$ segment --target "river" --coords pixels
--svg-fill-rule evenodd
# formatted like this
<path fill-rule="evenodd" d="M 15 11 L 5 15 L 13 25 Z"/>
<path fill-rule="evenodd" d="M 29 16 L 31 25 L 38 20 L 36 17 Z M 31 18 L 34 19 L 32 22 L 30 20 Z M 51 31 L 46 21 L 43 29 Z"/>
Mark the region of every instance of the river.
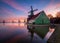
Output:
<path fill-rule="evenodd" d="M 28 28 L 27 30 L 27 25 L 23 23 L 0 23 L 0 43 L 47 43 L 47 40 L 44 40 L 48 37 L 46 37 L 47 36 L 51 37 L 47 34 L 50 34 L 51 35 L 51 33 L 49 33 L 49 30 L 47 33 L 45 37 L 46 38 L 43 39 L 38 35 L 34 32 L 33 34 L 33 32 L 29 32 Z"/>

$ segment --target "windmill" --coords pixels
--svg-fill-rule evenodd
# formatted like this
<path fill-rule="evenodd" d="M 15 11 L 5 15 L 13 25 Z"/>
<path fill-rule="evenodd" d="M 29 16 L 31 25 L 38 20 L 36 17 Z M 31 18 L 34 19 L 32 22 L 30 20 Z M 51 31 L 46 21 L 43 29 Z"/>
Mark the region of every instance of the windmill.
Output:
<path fill-rule="evenodd" d="M 31 11 L 27 12 L 31 14 L 27 17 L 31 18 L 34 14 L 34 12 L 38 10 L 39 9 L 33 9 L 32 5 L 31 7 Z"/>

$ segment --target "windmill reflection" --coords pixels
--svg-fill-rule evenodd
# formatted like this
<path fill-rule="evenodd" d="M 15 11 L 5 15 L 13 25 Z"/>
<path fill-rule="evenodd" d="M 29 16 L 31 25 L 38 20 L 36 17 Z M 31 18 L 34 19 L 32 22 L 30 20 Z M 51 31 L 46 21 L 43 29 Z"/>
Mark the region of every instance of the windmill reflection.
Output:
<path fill-rule="evenodd" d="M 33 26 L 27 26 L 28 32 L 30 32 L 31 42 L 32 43 L 34 35 L 34 31 L 35 27 Z"/>
<path fill-rule="evenodd" d="M 49 29 L 47 33 L 45 34 L 44 38 L 41 38 L 41 42 L 43 43 L 47 43 L 48 39 L 51 37 L 55 30 L 55 28 L 56 28 L 54 24 L 53 24 L 51 25 L 50 25 L 48 29 Z M 31 38 L 31 43 L 33 43 L 34 35 L 35 34 L 37 30 L 35 30 L 36 28 L 35 26 L 27 26 L 27 28 L 31 34 L 30 36 Z M 40 25 L 38 28 L 37 26 L 38 29 L 41 29 Z M 39 34 L 37 33 L 38 36 L 41 37 L 38 35 L 42 32 L 39 32 Z M 42 30 L 38 30 L 40 31 Z"/>

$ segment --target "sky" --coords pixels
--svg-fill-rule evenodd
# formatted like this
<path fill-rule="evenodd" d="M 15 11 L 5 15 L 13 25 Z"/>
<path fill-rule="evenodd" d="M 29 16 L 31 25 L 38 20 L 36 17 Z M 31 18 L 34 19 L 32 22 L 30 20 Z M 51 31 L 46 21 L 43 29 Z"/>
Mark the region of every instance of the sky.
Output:
<path fill-rule="evenodd" d="M 56 15 L 55 14 L 60 11 L 60 0 L 0 0 L 0 20 L 3 19 L 8 19 L 6 18 L 11 19 L 15 18 L 16 19 L 22 17 L 26 17 L 30 14 L 28 13 L 31 9 L 30 10 L 30 6 L 33 6 L 33 9 L 38 9 L 38 11 L 35 11 L 34 14 L 35 14 L 43 10 L 44 10 L 47 15 L 50 14 L 52 14 L 55 18 Z"/>

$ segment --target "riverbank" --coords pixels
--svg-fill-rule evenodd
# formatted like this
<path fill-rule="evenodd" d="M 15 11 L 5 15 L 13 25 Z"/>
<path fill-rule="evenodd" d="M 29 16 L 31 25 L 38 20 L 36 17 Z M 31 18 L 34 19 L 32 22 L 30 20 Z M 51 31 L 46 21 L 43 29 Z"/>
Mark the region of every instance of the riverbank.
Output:
<path fill-rule="evenodd" d="M 28 24 L 26 25 L 33 26 L 49 26 L 51 24 L 42 24 L 38 25 L 34 24 Z M 55 24 L 53 25 L 59 26 L 60 24 Z"/>
<path fill-rule="evenodd" d="M 49 25 L 34 25 L 30 24 L 28 25 L 34 27 L 35 34 L 36 32 L 37 34 L 37 35 L 41 36 L 43 39 L 44 37 L 49 30 Z M 56 27 L 55 30 L 52 35 L 48 40 L 48 43 L 59 43 L 60 41 L 60 24 L 55 24 Z"/>
<path fill-rule="evenodd" d="M 56 25 L 56 30 L 55 31 L 50 38 L 49 37 L 48 43 L 60 43 L 60 25 Z"/>

